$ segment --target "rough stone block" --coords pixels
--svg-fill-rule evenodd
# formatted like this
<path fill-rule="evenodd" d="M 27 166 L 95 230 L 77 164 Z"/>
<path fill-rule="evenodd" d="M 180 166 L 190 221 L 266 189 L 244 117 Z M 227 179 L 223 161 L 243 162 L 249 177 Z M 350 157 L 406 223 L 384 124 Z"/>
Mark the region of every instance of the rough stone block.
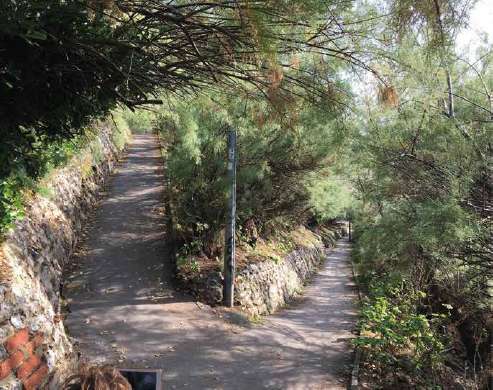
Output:
<path fill-rule="evenodd" d="M 9 360 L 7 359 L 0 362 L 0 380 L 2 380 L 9 376 L 10 375 L 12 371 Z"/>
<path fill-rule="evenodd" d="M 10 353 L 14 352 L 24 345 L 29 341 L 29 333 L 28 329 L 24 328 L 19 331 L 6 340 L 5 345 L 6 350 Z"/>
<path fill-rule="evenodd" d="M 9 358 L 5 361 L 9 363 L 10 369 L 14 369 L 21 365 L 25 358 L 24 353 L 21 351 L 17 351 L 9 357 Z"/>
<path fill-rule="evenodd" d="M 48 375 L 48 367 L 44 364 L 43 364 L 30 376 L 26 379 L 22 381 L 23 385 L 26 390 L 35 390 L 47 379 Z"/>
<path fill-rule="evenodd" d="M 36 355 L 32 355 L 18 368 L 17 373 L 17 377 L 22 380 L 22 379 L 26 378 L 41 365 L 42 362 L 40 358 Z"/>

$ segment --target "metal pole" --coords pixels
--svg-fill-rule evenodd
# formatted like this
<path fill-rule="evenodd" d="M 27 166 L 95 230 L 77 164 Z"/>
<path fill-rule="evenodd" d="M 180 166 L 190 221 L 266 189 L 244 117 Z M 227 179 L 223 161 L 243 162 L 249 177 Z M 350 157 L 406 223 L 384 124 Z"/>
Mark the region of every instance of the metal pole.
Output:
<path fill-rule="evenodd" d="M 228 133 L 228 163 L 227 168 L 228 176 L 228 180 L 230 184 L 230 189 L 228 209 L 227 223 L 225 231 L 225 244 L 224 267 L 224 287 L 223 289 L 224 305 L 228 307 L 233 307 L 234 303 L 234 290 L 235 268 L 235 230 L 236 208 L 236 164 L 237 160 L 236 151 L 236 129 L 230 129 Z"/>

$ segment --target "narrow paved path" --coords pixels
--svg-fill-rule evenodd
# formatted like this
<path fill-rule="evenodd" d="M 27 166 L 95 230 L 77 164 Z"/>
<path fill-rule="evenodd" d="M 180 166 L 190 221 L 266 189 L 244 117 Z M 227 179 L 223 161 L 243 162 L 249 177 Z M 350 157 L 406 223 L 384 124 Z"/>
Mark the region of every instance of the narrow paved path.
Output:
<path fill-rule="evenodd" d="M 163 214 L 160 209 L 163 193 L 160 155 L 154 137 L 149 135 L 135 136 L 127 157 L 111 180 L 107 194 L 97 211 L 77 258 L 79 266 L 67 286 L 66 292 L 72 312 L 66 322 L 70 333 L 78 342 L 82 357 L 93 362 L 110 362 L 120 367 L 158 368 L 163 370 L 164 389 L 301 389 L 343 389 L 347 386 L 351 352 L 348 342 L 356 319 L 355 298 L 348 258 L 350 247 L 344 239 L 334 249 L 328 252 L 326 264 L 305 291 L 302 297 L 287 308 L 257 324 L 248 323 L 239 313 L 198 304 L 183 294 L 173 290 L 166 251 Z"/>

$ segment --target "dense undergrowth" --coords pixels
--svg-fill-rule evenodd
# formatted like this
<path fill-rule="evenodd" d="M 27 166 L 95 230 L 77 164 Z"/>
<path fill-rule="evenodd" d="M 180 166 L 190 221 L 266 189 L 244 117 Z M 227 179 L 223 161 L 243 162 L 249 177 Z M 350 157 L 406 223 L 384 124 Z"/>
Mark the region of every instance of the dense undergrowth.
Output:
<path fill-rule="evenodd" d="M 299 110 L 298 118 L 288 121 L 258 96 L 252 93 L 234 98 L 216 93 L 208 96 L 203 96 L 184 102 L 171 102 L 170 107 L 160 111 L 154 122 L 165 148 L 166 168 L 169 184 L 169 197 L 174 223 L 175 240 L 180 244 L 180 257 L 222 258 L 226 205 L 229 191 L 226 173 L 226 143 L 228 126 L 236 127 L 238 137 L 237 208 L 238 240 L 256 251 L 265 242 L 302 225 L 322 223 L 345 215 L 350 192 L 338 175 L 338 164 L 334 156 L 345 148 L 342 123 L 337 119 L 337 114 L 310 109 Z M 283 240 L 277 240 L 277 256 L 283 253 Z"/>
<path fill-rule="evenodd" d="M 153 111 L 124 112 L 125 119 L 134 131 L 158 130 L 163 144 L 166 163 L 168 212 L 178 248 L 178 265 L 184 272 L 199 273 L 209 266 L 221 269 L 228 184 L 226 180 L 226 132 L 231 125 L 238 131 L 238 219 L 239 265 L 249 261 L 278 260 L 302 241 L 306 243 L 339 216 L 354 222 L 354 257 L 364 295 L 359 336 L 355 342 L 364 352 L 364 374 L 371 388 L 487 388 L 491 358 L 493 254 L 492 217 L 493 47 L 487 39 L 479 42 L 475 53 L 461 53 L 456 46 L 457 34 L 465 25 L 473 0 L 391 0 L 379 2 L 236 1 L 237 9 L 221 2 L 152 2 L 143 7 L 140 1 L 21 1 L 1 3 L 0 114 L 0 235 L 22 216 L 25 202 L 36 193 L 49 196 L 49 189 L 43 188 L 43 178 L 75 156 L 94 136 L 87 123 L 121 103 L 133 108 L 161 94 L 164 104 Z"/>
<path fill-rule="evenodd" d="M 50 197 L 50 189 L 45 184 L 54 170 L 67 164 L 75 158 L 80 160 L 80 170 L 90 173 L 92 165 L 100 162 L 103 157 L 101 143 L 95 142 L 100 126 L 108 125 L 112 127 L 112 136 L 114 144 L 118 149 L 122 149 L 128 138 L 128 126 L 119 112 L 115 114 L 104 122 L 94 122 L 81 131 L 81 134 L 65 140 L 54 141 L 50 143 L 42 143 L 34 144 L 29 161 L 29 168 L 27 168 L 23 160 L 11 163 L 10 171 L 4 172 L 4 176 L 0 178 L 0 237 L 7 232 L 14 222 L 24 217 L 24 210 L 27 202 L 37 195 Z"/>
<path fill-rule="evenodd" d="M 418 50 L 409 48 L 400 53 L 402 61 L 412 65 L 412 71 L 401 74 L 404 78 L 394 86 L 394 91 L 405 103 L 369 107 L 369 117 L 358 124 L 366 129 L 354 143 L 355 156 L 353 178 L 358 202 L 354 211 L 356 239 L 354 257 L 361 271 L 363 286 L 367 294 L 363 307 L 361 327 L 362 333 L 357 342 L 367 353 L 367 367 L 375 387 L 391 388 L 395 386 L 457 388 L 487 388 L 490 343 L 491 303 L 488 284 L 492 277 L 492 207 L 491 138 L 492 130 L 491 113 L 478 107 L 488 107 L 487 96 L 476 93 L 484 84 L 493 85 L 490 54 L 484 54 L 477 64 L 480 73 L 472 72 L 468 65 L 456 64 L 450 71 L 463 77 L 453 93 L 463 98 L 456 101 L 453 116 L 436 108 L 435 102 L 440 100 L 440 85 L 445 78 L 443 70 L 433 57 L 424 55 Z"/>

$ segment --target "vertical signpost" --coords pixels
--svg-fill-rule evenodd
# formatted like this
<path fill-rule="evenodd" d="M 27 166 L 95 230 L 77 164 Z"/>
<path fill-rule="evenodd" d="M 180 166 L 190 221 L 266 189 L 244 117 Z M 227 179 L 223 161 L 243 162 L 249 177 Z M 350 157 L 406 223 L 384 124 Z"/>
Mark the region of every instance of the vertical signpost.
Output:
<path fill-rule="evenodd" d="M 224 268 L 224 285 L 223 289 L 224 305 L 228 307 L 233 307 L 234 303 L 234 290 L 235 268 L 235 230 L 236 208 L 236 164 L 237 160 L 236 145 L 236 130 L 231 128 L 228 132 L 228 162 L 227 169 L 230 192 L 228 205 L 227 222 L 225 232 L 225 245 Z"/>

